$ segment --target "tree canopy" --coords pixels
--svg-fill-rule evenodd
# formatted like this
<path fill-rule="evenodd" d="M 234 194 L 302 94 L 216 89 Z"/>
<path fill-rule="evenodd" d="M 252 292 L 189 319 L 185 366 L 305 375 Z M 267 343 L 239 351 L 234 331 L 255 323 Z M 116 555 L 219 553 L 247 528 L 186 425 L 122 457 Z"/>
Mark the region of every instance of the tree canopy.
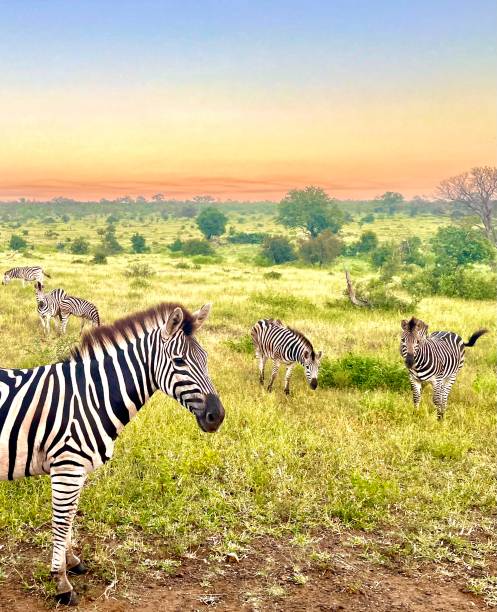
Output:
<path fill-rule="evenodd" d="M 206 239 L 210 239 L 215 236 L 220 236 L 225 232 L 228 219 L 224 213 L 215 207 L 207 207 L 199 213 L 196 220 L 198 227 L 205 237 Z"/>
<path fill-rule="evenodd" d="M 335 233 L 339 231 L 344 222 L 344 215 L 321 187 L 309 186 L 301 190 L 295 189 L 291 190 L 280 203 L 278 209 L 278 221 L 287 227 L 294 228 L 301 228 L 313 238 L 317 237 L 322 231 L 328 229 Z"/>

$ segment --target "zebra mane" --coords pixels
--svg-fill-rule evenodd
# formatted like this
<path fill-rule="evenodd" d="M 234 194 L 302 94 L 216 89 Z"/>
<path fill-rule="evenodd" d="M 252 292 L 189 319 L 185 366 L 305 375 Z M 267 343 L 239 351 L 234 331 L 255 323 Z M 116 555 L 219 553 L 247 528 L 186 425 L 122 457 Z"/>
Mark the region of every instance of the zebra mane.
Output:
<path fill-rule="evenodd" d="M 120 344 L 124 341 L 129 341 L 141 337 L 153 329 L 162 326 L 174 310 L 179 307 L 183 313 L 182 331 L 188 336 L 192 335 L 194 331 L 194 319 L 191 313 L 180 304 L 163 302 L 146 310 L 140 311 L 115 321 L 111 324 L 99 326 L 85 332 L 78 346 L 72 348 L 70 361 L 80 361 L 93 352 L 101 350 L 105 352 L 106 346 Z"/>
<path fill-rule="evenodd" d="M 411 333 L 414 330 L 418 322 L 418 321 L 415 317 L 411 317 L 411 318 L 408 322 L 408 329 Z"/>
<path fill-rule="evenodd" d="M 310 352 L 311 358 L 314 359 L 315 357 L 315 352 L 312 344 L 306 336 L 299 331 L 294 329 L 290 327 L 288 327 L 289 330 L 293 332 L 296 336 L 300 338 L 306 346 Z"/>

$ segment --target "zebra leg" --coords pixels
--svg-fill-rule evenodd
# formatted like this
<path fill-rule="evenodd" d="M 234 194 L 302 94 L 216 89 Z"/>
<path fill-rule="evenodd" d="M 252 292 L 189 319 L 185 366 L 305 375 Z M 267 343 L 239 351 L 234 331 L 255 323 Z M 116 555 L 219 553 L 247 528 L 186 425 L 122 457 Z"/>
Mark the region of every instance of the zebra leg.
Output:
<path fill-rule="evenodd" d="M 80 565 L 80 561 L 72 552 L 72 546 L 67 547 L 67 543 L 71 541 L 72 524 L 75 516 L 80 495 L 86 476 L 84 469 L 80 466 L 73 466 L 61 460 L 59 465 L 51 468 L 50 472 L 52 484 L 52 515 L 53 549 L 51 573 L 56 583 L 56 598 L 58 602 L 68 605 L 77 605 L 78 599 L 67 577 L 66 571 L 68 568 L 66 558 L 68 551 L 70 563 L 76 562 L 72 569 L 74 569 Z"/>
<path fill-rule="evenodd" d="M 272 369 L 271 378 L 268 387 L 267 386 L 268 391 L 272 391 L 273 385 L 277 375 L 280 366 L 280 362 L 276 360 L 273 360 L 273 365 Z"/>
<path fill-rule="evenodd" d="M 290 364 L 287 368 L 285 376 L 285 382 L 284 391 L 287 396 L 290 392 L 289 385 L 290 378 L 295 364 Z"/>
<path fill-rule="evenodd" d="M 437 379 L 433 383 L 433 402 L 437 409 L 437 417 L 440 421 L 444 416 L 443 393 L 443 381 Z"/>
<path fill-rule="evenodd" d="M 260 384 L 264 384 L 264 370 L 267 359 L 268 358 L 258 354 L 259 364 L 259 378 Z"/>
<path fill-rule="evenodd" d="M 61 313 L 60 317 L 61 319 L 61 334 L 65 334 L 69 316 L 69 314 L 65 313 Z"/>
<path fill-rule="evenodd" d="M 419 380 L 417 380 L 411 373 L 409 376 L 413 397 L 414 406 L 416 410 L 419 409 L 419 405 L 420 403 L 422 386 Z"/>
<path fill-rule="evenodd" d="M 455 373 L 447 379 L 443 381 L 441 394 L 442 408 L 442 416 L 444 415 L 447 405 L 448 397 L 450 393 L 452 387 L 455 381 L 457 373 Z"/>

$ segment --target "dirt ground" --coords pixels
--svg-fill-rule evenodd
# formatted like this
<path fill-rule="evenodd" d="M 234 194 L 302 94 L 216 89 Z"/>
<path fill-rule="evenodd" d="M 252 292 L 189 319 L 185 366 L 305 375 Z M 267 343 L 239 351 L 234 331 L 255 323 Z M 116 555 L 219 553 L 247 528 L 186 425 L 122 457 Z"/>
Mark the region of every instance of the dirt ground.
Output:
<path fill-rule="evenodd" d="M 287 542 L 266 539 L 254 542 L 245 553 L 224 558 L 215 557 L 206 550 L 193 552 L 181 559 L 181 565 L 170 573 L 151 568 L 150 572 L 133 574 L 132 568 L 121 573 L 117 571 L 112 579 L 104 581 L 93 576 L 91 571 L 85 576 L 70 578 L 80 597 L 78 610 L 95 612 L 158 611 L 261 611 L 265 610 L 290 612 L 304 610 L 325 612 L 346 611 L 404 611 L 409 612 L 490 610 L 483 598 L 467 591 L 468 578 L 479 575 L 463 564 L 423 564 L 413 568 L 396 561 L 379 563 L 367 558 L 363 550 L 343 544 L 336 536 L 320 540 L 318 558 L 312 559 Z M 7 579 L 0 583 L 0 610 L 8 612 L 39 612 L 54 609 L 54 603 L 43 596 L 42 588 L 36 586 L 34 552 L 38 552 L 27 547 L 19 553 L 27 569 L 23 574 L 17 565 L 16 571 L 8 572 Z M 486 567 L 485 574 L 495 568 Z M 38 565 L 46 560 L 37 558 Z"/>

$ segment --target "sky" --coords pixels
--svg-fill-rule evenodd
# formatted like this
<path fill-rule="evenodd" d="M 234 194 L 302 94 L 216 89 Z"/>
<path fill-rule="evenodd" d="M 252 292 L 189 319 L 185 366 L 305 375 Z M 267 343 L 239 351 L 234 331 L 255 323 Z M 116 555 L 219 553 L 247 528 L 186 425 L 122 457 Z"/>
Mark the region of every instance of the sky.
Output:
<path fill-rule="evenodd" d="M 336 198 L 370 198 L 391 189 L 407 196 L 432 194 L 439 181 L 477 165 L 496 165 L 497 142 L 497 36 L 497 4 L 492 0 L 268 0 L 118 0 L 22 0 L 0 0 L 0 199 L 68 197 L 93 199 L 161 193 L 176 199 L 208 194 L 220 199 L 279 200 L 289 189 L 318 184 Z"/>

